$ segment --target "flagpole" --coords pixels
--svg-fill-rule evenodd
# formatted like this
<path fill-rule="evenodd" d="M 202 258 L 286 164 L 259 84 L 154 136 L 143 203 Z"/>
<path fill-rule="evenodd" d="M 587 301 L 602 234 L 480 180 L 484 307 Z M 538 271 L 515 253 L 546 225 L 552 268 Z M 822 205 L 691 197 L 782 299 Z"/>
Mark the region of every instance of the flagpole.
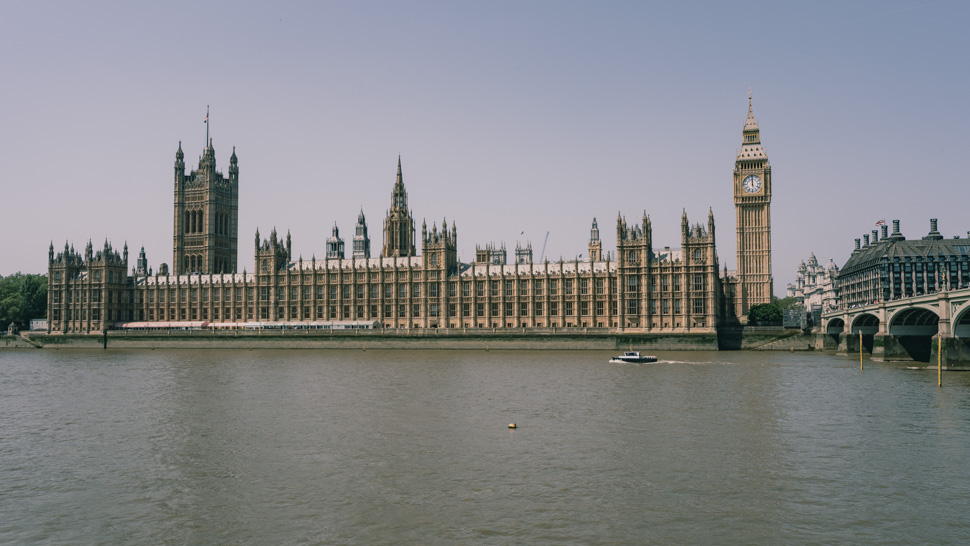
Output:
<path fill-rule="evenodd" d="M 209 105 L 207 105 L 207 112 L 205 120 L 206 130 L 206 137 L 204 145 L 204 149 L 207 149 L 209 144 L 209 127 L 208 123 L 209 119 Z"/>

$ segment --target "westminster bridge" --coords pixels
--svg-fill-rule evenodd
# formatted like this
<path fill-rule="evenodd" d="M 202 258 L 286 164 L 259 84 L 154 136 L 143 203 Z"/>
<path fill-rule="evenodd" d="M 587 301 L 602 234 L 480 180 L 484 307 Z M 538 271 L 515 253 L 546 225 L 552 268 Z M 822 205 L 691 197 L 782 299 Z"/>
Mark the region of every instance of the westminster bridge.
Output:
<path fill-rule="evenodd" d="M 897 361 L 909 360 L 937 364 L 939 346 L 943 348 L 939 358 L 945 368 L 970 370 L 970 287 L 887 301 L 882 301 L 823 313 L 815 347 L 822 349 L 836 349 L 838 354 L 859 354 L 860 336 L 862 347 L 874 360 Z"/>

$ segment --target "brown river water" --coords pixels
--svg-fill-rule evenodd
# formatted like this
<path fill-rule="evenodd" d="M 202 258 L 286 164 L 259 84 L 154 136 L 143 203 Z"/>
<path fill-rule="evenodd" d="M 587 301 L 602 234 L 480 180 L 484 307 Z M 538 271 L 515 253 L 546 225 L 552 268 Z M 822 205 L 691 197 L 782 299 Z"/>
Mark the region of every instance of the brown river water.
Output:
<path fill-rule="evenodd" d="M 912 370 L 903 365 L 868 362 L 861 372 L 857 360 L 818 353 L 728 352 L 659 353 L 657 364 L 608 364 L 609 353 L 594 351 L 490 351 L 178 350 L 135 351 L 111 350 L 11 350 L 0 352 L 0 544 L 967 544 L 970 536 L 970 373 L 947 373 L 939 389 L 935 369 Z"/>

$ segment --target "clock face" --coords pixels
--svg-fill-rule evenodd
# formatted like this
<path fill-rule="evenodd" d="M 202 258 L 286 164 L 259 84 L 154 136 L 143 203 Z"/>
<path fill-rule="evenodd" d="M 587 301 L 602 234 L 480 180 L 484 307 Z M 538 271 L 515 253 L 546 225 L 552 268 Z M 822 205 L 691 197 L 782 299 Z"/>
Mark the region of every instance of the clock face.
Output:
<path fill-rule="evenodd" d="M 761 190 L 762 186 L 762 182 L 759 176 L 753 175 L 749 175 L 743 179 L 742 185 L 745 192 L 750 193 L 755 193 Z"/>

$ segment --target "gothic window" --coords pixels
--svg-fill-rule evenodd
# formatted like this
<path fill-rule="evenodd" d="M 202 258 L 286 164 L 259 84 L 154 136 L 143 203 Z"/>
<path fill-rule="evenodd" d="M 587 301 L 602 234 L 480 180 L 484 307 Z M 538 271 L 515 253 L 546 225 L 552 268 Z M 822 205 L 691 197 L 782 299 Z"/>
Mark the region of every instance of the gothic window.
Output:
<path fill-rule="evenodd" d="M 693 279 L 692 290 L 697 291 L 704 291 L 705 289 L 704 274 L 694 274 Z"/>
<path fill-rule="evenodd" d="M 639 278 L 635 276 L 627 276 L 626 279 L 626 290 L 628 293 L 635 294 L 639 292 Z"/>

